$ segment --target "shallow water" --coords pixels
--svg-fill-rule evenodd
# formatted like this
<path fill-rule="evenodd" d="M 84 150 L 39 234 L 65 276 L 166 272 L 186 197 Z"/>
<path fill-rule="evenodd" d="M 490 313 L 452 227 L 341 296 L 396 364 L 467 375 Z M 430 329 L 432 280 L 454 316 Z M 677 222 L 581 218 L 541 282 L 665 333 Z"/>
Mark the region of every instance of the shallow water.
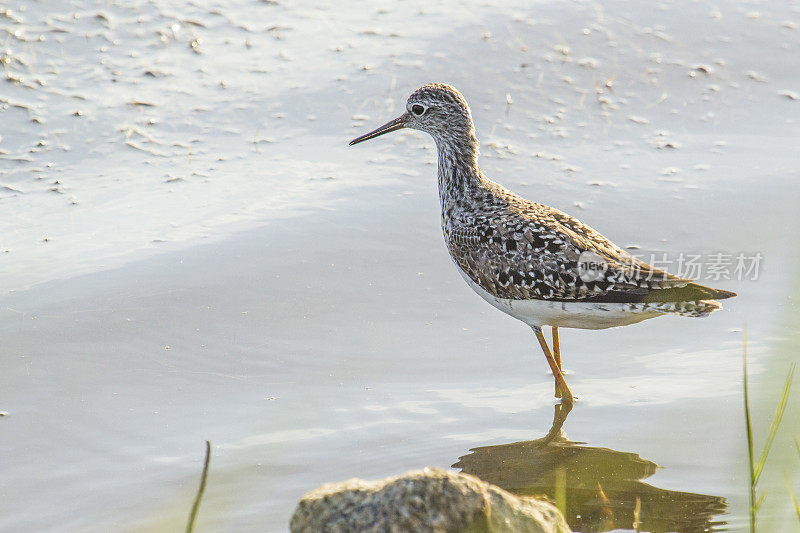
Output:
<path fill-rule="evenodd" d="M 576 530 L 630 527 L 630 506 L 640 494 L 694 505 L 643 506 L 645 527 L 661 530 L 650 514 L 664 513 L 674 528 L 695 532 L 712 523 L 736 531 L 746 526 L 747 476 L 741 396 L 742 327 L 747 324 L 756 405 L 756 434 L 763 436 L 798 339 L 797 277 L 800 171 L 795 145 L 800 129 L 798 58 L 800 5 L 661 3 L 640 12 L 623 3 L 522 3 L 505 7 L 408 4 L 330 9 L 313 3 L 235 2 L 207 5 L 160 1 L 55 9 L 52 5 L 22 4 L 1 18 L 6 37 L 3 129 L 0 144 L 0 250 L 0 313 L 2 468 L 0 530 L 173 530 L 184 525 L 202 466 L 203 440 L 212 441 L 211 473 L 197 528 L 204 530 L 284 530 L 298 497 L 323 482 L 354 477 L 375 478 L 425 466 L 456 465 L 520 492 L 548 493 L 560 456 L 538 446 L 553 422 L 552 378 L 529 329 L 486 305 L 465 286 L 447 255 L 440 236 L 433 142 L 418 132 L 402 132 L 350 148 L 345 142 L 399 114 L 407 94 L 429 80 L 451 81 L 472 104 L 486 174 L 522 195 L 570 212 L 637 254 L 763 254 L 758 279 L 703 280 L 740 293 L 720 312 L 700 321 L 671 316 L 614 331 L 561 331 L 567 378 L 579 400 L 563 426 L 566 438 L 586 444 L 559 445 L 586 477 L 568 475 L 568 503 L 585 502 L 599 481 L 616 507 L 611 524 L 603 505 L 572 519 Z M 787 457 L 798 409 L 794 396 L 764 481 L 769 493 L 761 521 L 772 531 L 794 527 L 782 476 L 797 471 L 798 457 Z M 533 471 L 511 467 L 508 452 Z"/>

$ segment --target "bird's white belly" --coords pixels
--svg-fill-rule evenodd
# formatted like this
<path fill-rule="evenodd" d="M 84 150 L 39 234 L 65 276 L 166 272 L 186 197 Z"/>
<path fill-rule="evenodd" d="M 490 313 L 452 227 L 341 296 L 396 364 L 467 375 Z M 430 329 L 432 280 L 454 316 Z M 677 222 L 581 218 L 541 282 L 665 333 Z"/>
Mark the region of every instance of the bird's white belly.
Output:
<path fill-rule="evenodd" d="M 619 303 L 571 302 L 552 301 L 531 299 L 527 300 L 515 300 L 495 297 L 482 288 L 459 268 L 459 272 L 472 289 L 491 305 L 531 326 L 550 326 L 585 329 L 602 329 L 632 324 L 664 314 L 645 304 Z"/>

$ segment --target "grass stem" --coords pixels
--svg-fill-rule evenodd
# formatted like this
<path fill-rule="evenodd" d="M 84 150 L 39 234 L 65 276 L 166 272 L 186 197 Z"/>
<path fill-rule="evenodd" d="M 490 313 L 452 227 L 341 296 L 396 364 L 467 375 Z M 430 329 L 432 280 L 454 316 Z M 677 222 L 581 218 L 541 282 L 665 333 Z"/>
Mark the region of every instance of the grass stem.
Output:
<path fill-rule="evenodd" d="M 756 502 L 755 467 L 754 461 L 753 444 L 752 428 L 749 404 L 748 379 L 747 368 L 747 330 L 745 326 L 744 333 L 743 366 L 744 409 L 745 413 L 746 431 L 748 455 L 749 466 L 748 470 L 749 476 L 749 498 L 750 504 L 749 508 L 750 528 L 750 533 L 756 533 Z"/>
<path fill-rule="evenodd" d="M 757 483 L 763 470 L 766 460 L 772 445 L 786 407 L 795 369 L 794 362 L 791 366 L 786 378 L 778 407 L 772 420 L 767 439 L 757 462 L 754 476 L 756 484 Z"/>
<path fill-rule="evenodd" d="M 766 496 L 765 491 L 757 498 L 757 485 L 763 471 L 786 408 L 796 367 L 794 363 L 790 366 L 782 391 L 779 403 L 773 416 L 765 443 L 756 462 L 754 453 L 752 420 L 750 410 L 747 359 L 747 330 L 745 325 L 744 332 L 743 367 L 743 389 L 749 471 L 749 520 L 751 533 L 756 533 L 757 527 L 757 514 Z M 800 507 L 788 481 L 787 485 L 796 511 L 800 520 Z M 795 444 L 800 454 L 800 444 L 795 438 Z"/>
<path fill-rule="evenodd" d="M 205 489 L 209 465 L 211 446 L 208 440 L 206 442 L 206 449 L 204 465 L 201 478 L 201 482 L 193 504 L 186 528 L 186 533 L 192 533 L 194 529 L 195 520 L 198 512 L 200 503 Z"/>

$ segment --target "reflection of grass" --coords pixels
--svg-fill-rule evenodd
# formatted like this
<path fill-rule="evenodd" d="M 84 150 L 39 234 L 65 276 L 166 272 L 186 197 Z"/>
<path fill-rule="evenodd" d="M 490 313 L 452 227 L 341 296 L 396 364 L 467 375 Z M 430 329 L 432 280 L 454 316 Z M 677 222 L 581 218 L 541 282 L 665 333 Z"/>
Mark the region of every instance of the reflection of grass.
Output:
<path fill-rule="evenodd" d="M 752 429 L 749 400 L 747 365 L 747 338 L 745 329 L 743 359 L 743 380 L 746 429 L 748 451 L 750 490 L 749 499 L 750 503 L 749 512 L 751 533 L 755 533 L 757 513 L 766 495 L 764 491 L 756 499 L 757 489 L 757 484 L 761 475 L 786 407 L 796 365 L 792 364 L 786 378 L 778 406 L 772 420 L 766 441 L 756 463 L 754 454 Z M 800 521 L 800 507 L 789 485 L 790 492 Z M 800 453 L 800 445 L 797 449 Z"/>
<path fill-rule="evenodd" d="M 205 489 L 210 459 L 210 442 L 206 440 L 206 451 L 204 465 L 201 478 L 201 482 L 191 510 L 190 516 L 186 528 L 186 533 L 192 533 L 196 517 L 203 494 Z"/>
<path fill-rule="evenodd" d="M 562 467 L 560 467 L 555 470 L 555 482 L 554 493 L 555 505 L 564 516 L 567 516 L 567 505 L 566 470 Z"/>

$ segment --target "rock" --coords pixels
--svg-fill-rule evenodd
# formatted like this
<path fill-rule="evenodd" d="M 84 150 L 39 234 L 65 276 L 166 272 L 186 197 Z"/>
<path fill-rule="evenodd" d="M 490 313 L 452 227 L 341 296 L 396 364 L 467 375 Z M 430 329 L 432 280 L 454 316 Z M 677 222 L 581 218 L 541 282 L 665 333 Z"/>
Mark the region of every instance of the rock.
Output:
<path fill-rule="evenodd" d="M 571 532 L 559 510 L 550 503 L 530 498 L 520 498 L 470 475 L 438 468 L 426 468 L 383 480 L 371 481 L 356 479 L 326 484 L 306 494 L 299 503 L 290 521 L 290 530 L 294 533 L 319 532 L 394 532 L 417 531 L 446 532 L 501 532 L 509 531 L 555 533 Z"/>

